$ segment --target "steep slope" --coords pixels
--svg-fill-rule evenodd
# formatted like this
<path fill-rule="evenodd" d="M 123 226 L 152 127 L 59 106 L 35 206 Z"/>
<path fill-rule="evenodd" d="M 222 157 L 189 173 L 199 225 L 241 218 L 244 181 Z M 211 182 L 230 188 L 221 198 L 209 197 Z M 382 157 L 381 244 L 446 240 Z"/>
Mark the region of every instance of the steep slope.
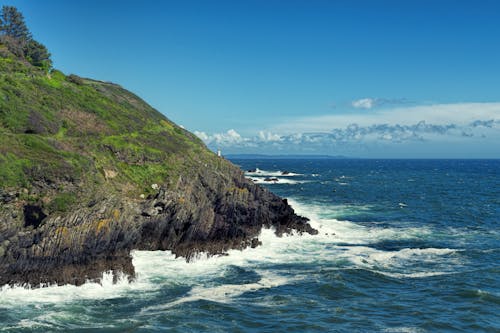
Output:
<path fill-rule="evenodd" d="M 257 237 L 262 227 L 274 227 L 278 235 L 292 231 L 315 233 L 304 218 L 296 216 L 286 201 L 246 180 L 238 168 L 209 151 L 197 137 L 174 124 L 139 98 L 115 84 L 86 79 L 52 70 L 50 74 L 16 57 L 0 44 L 0 285 L 19 283 L 65 283 L 80 284 L 89 279 L 98 279 L 103 271 L 112 270 L 134 275 L 130 254 L 131 249 L 169 250 L 188 259 L 200 252 L 219 254 L 233 248 L 240 249 L 259 244 Z"/>

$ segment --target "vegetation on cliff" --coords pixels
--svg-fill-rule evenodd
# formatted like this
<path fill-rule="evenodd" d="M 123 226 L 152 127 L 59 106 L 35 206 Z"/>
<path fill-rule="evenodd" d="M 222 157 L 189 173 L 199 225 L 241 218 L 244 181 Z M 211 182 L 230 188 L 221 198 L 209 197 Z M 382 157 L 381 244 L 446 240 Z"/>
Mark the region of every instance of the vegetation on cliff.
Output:
<path fill-rule="evenodd" d="M 131 249 L 170 250 L 187 259 L 200 252 L 218 254 L 230 249 L 258 245 L 257 235 L 262 227 L 274 227 L 278 235 L 293 230 L 315 232 L 304 219 L 296 216 L 284 200 L 246 180 L 240 170 L 224 159 L 216 156 L 194 135 L 173 123 L 135 95 L 115 84 L 68 75 L 49 67 L 50 58 L 46 57 L 42 65 L 27 53 L 15 53 L 12 46 L 32 42 L 22 39 L 30 35 L 26 28 L 18 41 L 6 32 L 5 6 L 2 18 L 2 37 L 0 41 L 0 283 L 82 283 L 86 280 L 99 278 L 102 271 L 111 270 L 134 274 L 129 254 Z"/>
<path fill-rule="evenodd" d="M 50 58 L 50 54 L 45 46 L 38 41 L 34 40 L 25 22 L 22 14 L 14 6 L 3 6 L 0 12 L 0 42 L 7 47 L 10 52 L 16 56 L 27 61 L 35 66 L 48 70 L 52 67 L 52 62 Z"/>

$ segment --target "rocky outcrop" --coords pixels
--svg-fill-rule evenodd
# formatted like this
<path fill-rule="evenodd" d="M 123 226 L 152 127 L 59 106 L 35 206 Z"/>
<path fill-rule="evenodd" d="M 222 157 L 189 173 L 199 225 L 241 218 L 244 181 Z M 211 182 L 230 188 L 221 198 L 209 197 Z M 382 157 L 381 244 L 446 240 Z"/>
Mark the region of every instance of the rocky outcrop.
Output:
<path fill-rule="evenodd" d="M 287 202 L 267 190 L 248 181 L 236 167 L 227 166 L 224 174 L 210 168 L 200 168 L 197 173 L 180 177 L 175 187 L 170 189 L 157 185 L 155 192 L 144 199 L 133 199 L 117 196 L 108 197 L 104 192 L 70 213 L 47 216 L 40 207 L 25 204 L 12 193 L 2 193 L 4 209 L 0 221 L 0 285 L 29 283 L 34 286 L 50 283 L 66 284 L 81 284 L 88 280 L 98 280 L 104 271 L 122 272 L 133 278 L 134 270 L 129 252 L 134 249 L 145 250 L 168 250 L 189 260 L 195 255 L 202 252 L 212 255 L 222 254 L 231 249 L 240 249 L 259 246 L 258 236 L 262 228 L 274 228 L 278 236 L 295 231 L 316 234 L 305 218 L 297 216 Z"/>
<path fill-rule="evenodd" d="M 296 215 L 286 201 L 245 179 L 240 169 L 209 151 L 199 138 L 177 125 L 132 93 L 113 83 L 81 78 L 53 70 L 49 74 L 8 52 L 0 42 L 0 97 L 0 213 L 0 285 L 13 284 L 83 283 L 87 280 L 99 279 L 104 271 L 122 272 L 134 278 L 130 250 L 168 250 L 189 260 L 202 251 L 210 255 L 222 254 L 229 249 L 240 249 L 259 246 L 258 234 L 263 227 L 274 228 L 278 236 L 293 231 L 315 233 L 305 219 Z"/>

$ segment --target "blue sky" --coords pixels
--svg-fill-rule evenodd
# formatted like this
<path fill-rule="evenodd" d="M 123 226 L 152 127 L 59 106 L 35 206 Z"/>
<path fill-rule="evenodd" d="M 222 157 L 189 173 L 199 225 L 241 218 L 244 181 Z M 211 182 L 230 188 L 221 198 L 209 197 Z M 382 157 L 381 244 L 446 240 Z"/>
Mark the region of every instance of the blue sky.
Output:
<path fill-rule="evenodd" d="M 500 3 L 496 1 L 280 1 L 33 1 L 4 1 L 21 9 L 35 37 L 51 50 L 55 66 L 65 72 L 115 82 L 136 93 L 172 120 L 197 134 L 213 149 L 219 147 L 226 153 L 327 154 L 361 157 L 405 157 L 500 158 Z"/>

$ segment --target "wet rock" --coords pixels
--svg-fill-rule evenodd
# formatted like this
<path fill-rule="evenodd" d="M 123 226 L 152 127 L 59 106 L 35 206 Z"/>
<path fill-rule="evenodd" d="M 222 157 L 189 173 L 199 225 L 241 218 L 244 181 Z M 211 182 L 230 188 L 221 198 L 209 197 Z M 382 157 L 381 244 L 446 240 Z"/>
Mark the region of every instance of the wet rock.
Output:
<path fill-rule="evenodd" d="M 262 245 L 262 242 L 257 238 L 253 238 L 251 241 L 251 248 L 256 248 L 258 246 Z"/>
<path fill-rule="evenodd" d="M 263 180 L 266 182 L 278 182 L 279 180 L 278 178 L 274 177 L 267 177 Z"/>

